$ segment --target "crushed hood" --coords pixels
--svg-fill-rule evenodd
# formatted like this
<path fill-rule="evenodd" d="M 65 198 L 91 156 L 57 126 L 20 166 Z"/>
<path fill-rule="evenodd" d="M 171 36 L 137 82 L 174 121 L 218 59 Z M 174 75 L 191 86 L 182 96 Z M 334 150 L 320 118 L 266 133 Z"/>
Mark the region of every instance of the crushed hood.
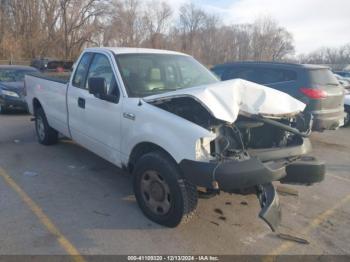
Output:
<path fill-rule="evenodd" d="M 279 117 L 295 115 L 303 111 L 305 107 L 305 104 L 287 94 L 271 88 L 241 79 L 236 79 L 234 80 L 224 81 L 209 85 L 182 89 L 174 91 L 146 97 L 143 99 L 147 102 L 153 102 L 181 97 L 192 97 L 203 105 L 216 118 L 231 123 L 235 122 L 238 116 L 239 112 L 242 112 L 254 115 L 261 115 L 267 117 Z"/>

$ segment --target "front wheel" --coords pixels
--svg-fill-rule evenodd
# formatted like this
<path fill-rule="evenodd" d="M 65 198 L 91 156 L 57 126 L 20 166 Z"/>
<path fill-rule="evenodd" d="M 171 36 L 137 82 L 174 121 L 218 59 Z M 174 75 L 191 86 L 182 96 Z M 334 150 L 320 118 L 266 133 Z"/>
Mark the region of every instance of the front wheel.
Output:
<path fill-rule="evenodd" d="M 51 145 L 57 143 L 58 139 L 58 132 L 49 126 L 46 116 L 42 108 L 38 108 L 36 111 L 35 116 L 35 123 L 37 138 L 39 143 L 45 145 Z"/>
<path fill-rule="evenodd" d="M 138 203 L 145 216 L 157 223 L 169 227 L 175 227 L 181 223 L 185 223 L 191 219 L 197 206 L 197 190 L 195 186 L 189 183 L 181 177 L 179 168 L 175 162 L 162 152 L 152 152 L 145 155 L 138 160 L 134 172 L 134 191 Z"/>

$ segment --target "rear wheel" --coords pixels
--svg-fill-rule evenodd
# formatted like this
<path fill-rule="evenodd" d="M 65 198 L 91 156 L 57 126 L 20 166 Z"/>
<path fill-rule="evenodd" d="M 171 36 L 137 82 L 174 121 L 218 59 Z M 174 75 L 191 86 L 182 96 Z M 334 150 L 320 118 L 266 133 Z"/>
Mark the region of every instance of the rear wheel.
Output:
<path fill-rule="evenodd" d="M 197 203 L 197 192 L 196 187 L 183 179 L 180 174 L 177 164 L 173 161 L 165 154 L 161 152 L 152 152 L 143 156 L 136 164 L 134 172 L 134 190 L 137 201 L 144 214 L 151 220 L 159 224 L 170 227 L 175 227 L 181 223 L 185 223 L 190 220 L 194 213 Z"/>
<path fill-rule="evenodd" d="M 38 108 L 36 111 L 35 116 L 35 123 L 37 138 L 39 143 L 45 145 L 51 145 L 57 143 L 58 139 L 58 132 L 49 126 L 46 116 L 42 108 Z"/>

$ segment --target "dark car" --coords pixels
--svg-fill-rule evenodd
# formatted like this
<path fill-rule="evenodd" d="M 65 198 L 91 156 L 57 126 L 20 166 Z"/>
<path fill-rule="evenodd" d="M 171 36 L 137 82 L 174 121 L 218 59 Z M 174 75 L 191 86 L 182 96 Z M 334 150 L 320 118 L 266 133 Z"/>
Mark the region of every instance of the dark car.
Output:
<path fill-rule="evenodd" d="M 334 73 L 346 78 L 350 78 L 350 71 L 334 71 Z"/>
<path fill-rule="evenodd" d="M 24 76 L 31 73 L 39 72 L 38 70 L 32 67 L 26 66 L 0 66 L 0 113 L 5 113 L 11 108 L 17 108 L 27 110 L 27 105 L 25 101 Z"/>
<path fill-rule="evenodd" d="M 39 58 L 41 59 L 36 59 L 32 60 L 31 65 L 31 66 L 36 68 L 40 70 L 41 71 L 58 72 L 71 71 L 72 67 L 74 62 L 72 61 L 61 60 L 49 58 Z"/>
<path fill-rule="evenodd" d="M 344 117 L 344 89 L 340 84 L 328 67 L 314 65 L 310 65 L 287 63 L 265 62 L 237 62 L 218 65 L 214 66 L 211 70 L 220 77 L 222 81 L 239 78 L 254 82 L 285 92 L 306 104 L 305 111 L 311 113 L 314 118 L 313 130 L 320 131 L 327 129 L 335 129 L 343 125 Z"/>

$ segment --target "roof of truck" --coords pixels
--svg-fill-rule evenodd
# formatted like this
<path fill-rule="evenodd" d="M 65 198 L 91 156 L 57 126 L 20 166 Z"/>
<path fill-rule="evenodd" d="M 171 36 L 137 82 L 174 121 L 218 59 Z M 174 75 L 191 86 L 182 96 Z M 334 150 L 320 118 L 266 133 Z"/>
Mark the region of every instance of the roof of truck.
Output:
<path fill-rule="evenodd" d="M 119 47 L 100 47 L 98 48 L 88 48 L 85 50 L 90 51 L 97 51 L 102 49 L 103 50 L 111 51 L 115 54 L 136 54 L 140 53 L 159 54 L 165 54 L 182 55 L 189 56 L 186 54 L 174 51 L 157 49 L 143 48 L 139 48 Z"/>

